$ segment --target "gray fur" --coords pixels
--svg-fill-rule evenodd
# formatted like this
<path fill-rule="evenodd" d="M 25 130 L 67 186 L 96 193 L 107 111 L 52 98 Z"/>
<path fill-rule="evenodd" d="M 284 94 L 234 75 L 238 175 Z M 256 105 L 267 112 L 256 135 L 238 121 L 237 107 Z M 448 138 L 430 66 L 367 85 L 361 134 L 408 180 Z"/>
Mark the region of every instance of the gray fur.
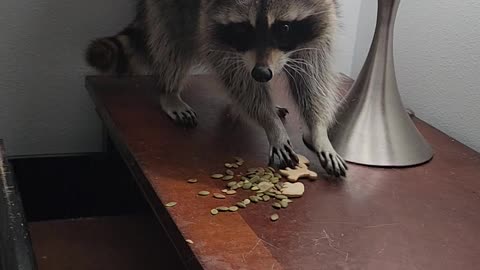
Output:
<path fill-rule="evenodd" d="M 332 122 L 339 103 L 337 92 L 337 80 L 331 68 L 331 55 L 337 24 L 337 5 L 335 0 L 143 0 L 139 6 L 139 14 L 132 25 L 143 32 L 145 47 L 139 46 L 129 50 L 123 41 L 125 51 L 143 52 L 140 62 L 155 74 L 160 75 L 159 85 L 160 103 L 167 114 L 176 121 L 189 126 L 196 126 L 196 114 L 180 97 L 185 84 L 186 77 L 197 58 L 212 68 L 221 78 L 230 97 L 245 115 L 259 123 L 264 129 L 270 144 L 270 163 L 277 157 L 282 164 L 293 167 L 299 162 L 277 110 L 270 97 L 270 83 L 259 83 L 252 78 L 251 70 L 260 60 L 271 69 L 274 75 L 283 71 L 287 74 L 292 94 L 311 132 L 304 137 L 305 143 L 318 155 L 322 165 L 328 173 L 338 176 L 345 175 L 347 167 L 342 158 L 336 154 L 327 135 L 327 131 Z M 308 17 L 317 19 L 315 37 L 295 50 L 287 52 L 265 47 L 245 52 L 239 52 L 224 45 L 215 38 L 215 25 L 222 24 L 248 22 L 254 27 L 263 21 L 262 27 L 270 27 L 276 20 L 301 20 Z"/>

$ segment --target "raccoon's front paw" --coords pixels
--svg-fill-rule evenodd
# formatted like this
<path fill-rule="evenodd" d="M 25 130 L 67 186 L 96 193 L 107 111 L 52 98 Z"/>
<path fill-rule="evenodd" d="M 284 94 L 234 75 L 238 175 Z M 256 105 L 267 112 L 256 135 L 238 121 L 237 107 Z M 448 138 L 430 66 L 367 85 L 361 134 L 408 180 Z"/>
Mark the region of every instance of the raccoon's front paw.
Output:
<path fill-rule="evenodd" d="M 181 99 L 178 95 L 174 94 L 167 94 L 161 96 L 160 101 L 162 108 L 174 122 L 182 126 L 191 128 L 197 126 L 197 116 L 193 109 Z"/>
<path fill-rule="evenodd" d="M 338 177 L 342 176 L 345 177 L 348 171 L 348 167 L 346 163 L 342 157 L 338 155 L 331 145 L 329 141 L 322 144 L 323 146 L 314 147 L 312 143 L 310 138 L 303 136 L 303 141 L 306 146 L 312 151 L 316 153 L 319 159 L 322 166 L 328 174 Z"/>
<path fill-rule="evenodd" d="M 299 159 L 292 146 L 290 141 L 287 139 L 288 140 L 271 143 L 270 149 L 270 153 L 269 164 L 271 167 L 273 165 L 275 161 L 275 156 L 279 159 L 281 167 L 286 167 L 295 168 L 299 163 Z"/>

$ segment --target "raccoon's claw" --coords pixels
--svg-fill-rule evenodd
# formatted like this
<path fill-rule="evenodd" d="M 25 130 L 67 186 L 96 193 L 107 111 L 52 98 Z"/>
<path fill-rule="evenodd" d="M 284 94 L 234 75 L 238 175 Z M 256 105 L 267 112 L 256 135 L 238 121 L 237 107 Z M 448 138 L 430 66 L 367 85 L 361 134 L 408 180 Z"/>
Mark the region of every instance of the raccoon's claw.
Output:
<path fill-rule="evenodd" d="M 342 157 L 336 153 L 333 149 L 329 151 L 321 150 L 317 151 L 308 140 L 307 140 L 304 135 L 303 140 L 304 144 L 306 145 L 308 149 L 316 153 L 319 158 L 320 162 L 322 166 L 328 174 L 337 177 L 346 177 L 347 171 L 348 171 L 348 167 L 346 163 Z"/>
<path fill-rule="evenodd" d="M 270 150 L 270 154 L 269 163 L 271 165 L 273 165 L 276 157 L 278 158 L 282 167 L 286 167 L 295 168 L 299 163 L 299 159 L 297 155 L 293 149 L 289 141 L 287 144 L 283 144 L 282 146 L 272 146 Z"/>
<path fill-rule="evenodd" d="M 165 95 L 161 97 L 161 104 L 163 109 L 174 122 L 179 125 L 184 127 L 191 128 L 197 126 L 197 117 L 195 112 L 184 102 L 178 96 L 174 95 Z"/>
<path fill-rule="evenodd" d="M 288 109 L 278 106 L 276 106 L 277 115 L 282 119 L 285 119 L 286 117 L 289 113 Z"/>

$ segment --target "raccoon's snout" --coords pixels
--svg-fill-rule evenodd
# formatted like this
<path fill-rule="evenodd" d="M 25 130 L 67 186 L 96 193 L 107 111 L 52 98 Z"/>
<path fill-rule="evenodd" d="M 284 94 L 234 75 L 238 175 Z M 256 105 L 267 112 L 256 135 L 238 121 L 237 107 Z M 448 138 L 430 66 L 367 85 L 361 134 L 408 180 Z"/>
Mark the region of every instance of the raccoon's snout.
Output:
<path fill-rule="evenodd" d="M 263 83 L 267 82 L 271 80 L 273 76 L 273 72 L 272 71 L 269 67 L 260 65 L 256 65 L 253 69 L 251 74 L 254 79 L 258 82 L 262 82 Z"/>

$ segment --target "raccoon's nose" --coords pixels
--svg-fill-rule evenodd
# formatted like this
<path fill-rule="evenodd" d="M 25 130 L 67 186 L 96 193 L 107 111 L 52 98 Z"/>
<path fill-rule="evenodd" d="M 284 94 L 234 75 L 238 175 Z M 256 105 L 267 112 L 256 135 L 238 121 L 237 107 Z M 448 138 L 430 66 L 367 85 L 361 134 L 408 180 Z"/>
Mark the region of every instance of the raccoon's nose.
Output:
<path fill-rule="evenodd" d="M 271 69 L 265 66 L 262 66 L 258 65 L 253 68 L 252 73 L 251 73 L 253 78 L 257 81 L 262 83 L 267 82 L 271 80 L 273 76 L 273 73 Z"/>

